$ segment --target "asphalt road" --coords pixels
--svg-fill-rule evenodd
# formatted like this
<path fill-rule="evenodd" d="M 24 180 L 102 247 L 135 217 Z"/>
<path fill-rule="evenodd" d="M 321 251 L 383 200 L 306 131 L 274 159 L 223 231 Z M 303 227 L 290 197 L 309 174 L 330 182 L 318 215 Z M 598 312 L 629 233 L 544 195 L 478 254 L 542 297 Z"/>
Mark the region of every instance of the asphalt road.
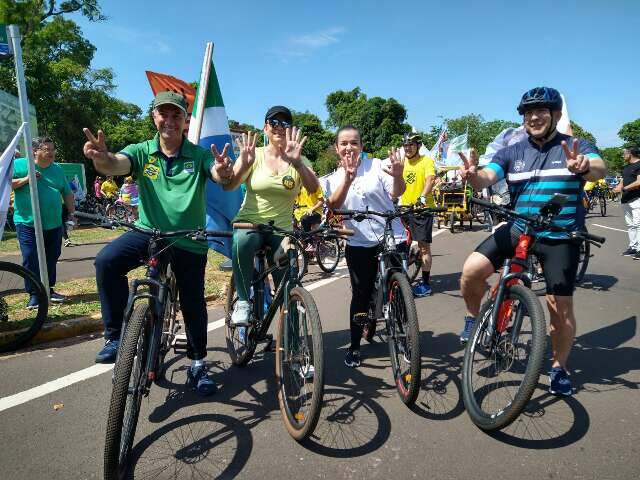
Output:
<path fill-rule="evenodd" d="M 221 310 L 210 311 L 209 360 L 213 376 L 221 385 L 217 395 L 203 401 L 185 388 L 187 359 L 179 357 L 170 358 L 168 380 L 144 399 L 135 445 L 135 478 L 384 478 L 523 478 L 632 479 L 640 472 L 640 342 L 636 327 L 640 302 L 640 262 L 619 255 L 627 242 L 619 206 L 611 206 L 609 218 L 590 217 L 590 229 L 608 237 L 604 248 L 595 251 L 585 281 L 575 294 L 579 330 L 570 363 L 578 393 L 570 399 L 557 399 L 546 392 L 547 379 L 544 375 L 525 414 L 504 431 L 489 437 L 474 426 L 464 411 L 460 391 L 461 348 L 458 341 L 464 310 L 457 285 L 463 259 L 486 234 L 482 231 L 452 234 L 445 230 L 434 238 L 433 296 L 416 301 L 419 313 L 423 359 L 422 389 L 414 411 L 407 409 L 396 396 L 385 345 L 363 346 L 363 367 L 349 370 L 342 363 L 349 339 L 347 321 L 349 286 L 344 268 L 325 282 L 318 273 L 307 276 L 323 320 L 326 364 L 326 387 L 322 416 L 313 437 L 303 446 L 290 439 L 282 424 L 275 391 L 273 354 L 260 354 L 244 369 L 230 367 L 222 328 L 218 328 Z M 0 358 L 0 477 L 4 479 L 101 478 L 106 409 L 110 393 L 110 370 L 92 365 L 102 340 L 83 337 L 47 347 Z"/>

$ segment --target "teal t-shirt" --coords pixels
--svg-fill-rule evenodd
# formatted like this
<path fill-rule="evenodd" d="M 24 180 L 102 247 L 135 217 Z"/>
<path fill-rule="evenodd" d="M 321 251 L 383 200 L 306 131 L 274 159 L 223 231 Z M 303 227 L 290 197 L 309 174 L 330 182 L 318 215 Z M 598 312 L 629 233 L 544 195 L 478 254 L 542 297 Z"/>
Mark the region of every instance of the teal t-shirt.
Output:
<path fill-rule="evenodd" d="M 72 193 L 63 171 L 59 164 L 53 162 L 46 168 L 42 168 L 36 164 L 36 169 L 41 175 L 37 182 L 42 226 L 43 230 L 51 230 L 62 226 L 62 197 Z M 14 222 L 26 225 L 33 226 L 33 217 L 29 182 L 21 187 L 15 190 L 14 211 Z M 27 158 L 17 158 L 14 162 L 13 180 L 28 176 Z"/>
<path fill-rule="evenodd" d="M 139 218 L 136 223 L 140 228 L 151 229 L 156 228 L 163 232 L 203 228 L 206 222 L 206 199 L 205 192 L 206 182 L 210 177 L 210 171 L 213 161 L 211 152 L 184 139 L 179 154 L 175 157 L 169 158 L 160 151 L 158 141 L 160 136 L 156 135 L 154 139 L 125 147 L 121 152 L 131 160 L 133 174 L 138 185 L 138 206 Z M 179 239 L 174 246 L 196 253 L 205 254 L 208 247 L 206 243 L 185 239 Z"/>

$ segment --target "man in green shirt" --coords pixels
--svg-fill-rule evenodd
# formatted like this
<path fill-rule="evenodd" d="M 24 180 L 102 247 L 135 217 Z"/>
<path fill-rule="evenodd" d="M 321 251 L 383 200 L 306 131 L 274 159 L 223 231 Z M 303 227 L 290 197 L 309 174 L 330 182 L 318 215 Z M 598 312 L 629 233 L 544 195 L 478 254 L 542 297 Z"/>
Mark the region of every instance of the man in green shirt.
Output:
<path fill-rule="evenodd" d="M 52 139 L 45 136 L 33 139 L 33 147 L 41 218 L 50 292 L 50 301 L 55 302 L 63 302 L 66 298 L 53 290 L 56 282 L 56 265 L 61 253 L 62 231 L 62 207 L 61 198 L 63 198 L 71 220 L 75 211 L 74 198 L 60 164 L 54 163 L 56 150 Z M 40 278 L 39 273 L 38 257 L 29 184 L 27 158 L 17 158 L 14 162 L 12 185 L 15 194 L 14 203 L 14 220 L 17 236 L 23 259 L 23 266 Z M 38 299 L 30 281 L 25 281 L 25 289 L 31 294 L 26 308 L 33 309 L 38 307 Z"/>
<path fill-rule="evenodd" d="M 172 92 L 161 92 L 154 98 L 152 115 L 158 132 L 153 139 L 126 147 L 118 153 L 109 153 L 101 129 L 95 137 L 88 129 L 83 129 L 87 139 L 83 149 L 86 157 L 92 160 L 97 171 L 105 175 L 133 175 L 138 185 L 139 193 L 139 218 L 136 223 L 140 228 L 167 231 L 202 228 L 205 224 L 205 185 L 208 178 L 222 184 L 228 183 L 234 174 L 227 154 L 228 144 L 220 155 L 213 145 L 214 160 L 211 152 L 191 143 L 184 137 L 187 103 L 182 95 Z M 217 386 L 208 376 L 205 364 L 207 333 L 207 315 L 204 297 L 204 276 L 207 257 L 207 244 L 181 238 L 171 247 L 172 265 L 176 278 L 181 308 L 185 322 L 188 346 L 186 355 L 193 361 L 187 376 L 199 395 L 208 395 L 215 392 Z M 106 344 L 96 357 L 97 363 L 110 363 L 115 361 L 124 311 L 128 299 L 127 273 L 141 264 L 141 259 L 146 257 L 149 235 L 133 231 L 129 231 L 102 249 L 95 259 L 97 283 L 105 329 Z"/>

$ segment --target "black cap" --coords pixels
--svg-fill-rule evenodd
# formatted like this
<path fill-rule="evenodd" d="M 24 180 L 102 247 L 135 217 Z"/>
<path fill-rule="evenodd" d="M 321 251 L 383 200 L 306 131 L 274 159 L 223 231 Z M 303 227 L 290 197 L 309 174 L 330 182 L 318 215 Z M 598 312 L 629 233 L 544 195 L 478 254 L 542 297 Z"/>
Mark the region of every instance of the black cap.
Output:
<path fill-rule="evenodd" d="M 265 119 L 265 123 L 270 119 L 278 115 L 282 115 L 285 121 L 291 124 L 292 122 L 292 116 L 291 112 L 287 107 L 283 106 L 273 106 L 266 112 Z"/>

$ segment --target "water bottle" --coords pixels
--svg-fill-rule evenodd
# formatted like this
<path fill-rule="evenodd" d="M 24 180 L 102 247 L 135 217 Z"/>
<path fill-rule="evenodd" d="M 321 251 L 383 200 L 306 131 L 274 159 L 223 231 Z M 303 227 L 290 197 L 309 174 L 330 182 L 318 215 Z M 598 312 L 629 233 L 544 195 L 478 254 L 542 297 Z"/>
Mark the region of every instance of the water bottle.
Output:
<path fill-rule="evenodd" d="M 264 285 L 263 302 L 263 314 L 266 314 L 272 302 L 272 298 L 271 289 L 268 281 L 265 279 Z"/>

